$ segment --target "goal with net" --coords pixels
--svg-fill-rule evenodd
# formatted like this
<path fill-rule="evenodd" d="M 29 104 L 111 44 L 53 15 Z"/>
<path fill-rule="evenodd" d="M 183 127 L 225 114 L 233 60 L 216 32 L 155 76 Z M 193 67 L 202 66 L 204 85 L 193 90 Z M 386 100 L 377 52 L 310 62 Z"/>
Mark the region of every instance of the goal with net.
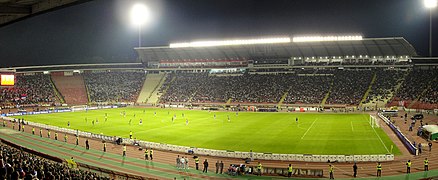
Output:
<path fill-rule="evenodd" d="M 376 118 L 375 116 L 370 115 L 369 123 L 371 127 L 375 128 L 379 128 L 380 126 L 380 118 Z"/>

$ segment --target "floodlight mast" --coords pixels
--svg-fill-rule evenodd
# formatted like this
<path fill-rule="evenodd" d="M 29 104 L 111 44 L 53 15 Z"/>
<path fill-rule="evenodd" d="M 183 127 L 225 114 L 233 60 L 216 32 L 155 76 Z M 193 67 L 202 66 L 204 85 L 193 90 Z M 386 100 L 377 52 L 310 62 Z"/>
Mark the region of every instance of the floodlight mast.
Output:
<path fill-rule="evenodd" d="M 136 4 L 132 7 L 130 15 L 132 23 L 137 26 L 138 26 L 138 47 L 141 47 L 141 26 L 145 24 L 149 17 L 149 11 L 147 7 L 143 4 Z"/>
<path fill-rule="evenodd" d="M 424 0 L 424 3 L 425 7 L 429 9 L 429 57 L 432 57 L 432 10 L 437 7 L 437 0 Z"/>

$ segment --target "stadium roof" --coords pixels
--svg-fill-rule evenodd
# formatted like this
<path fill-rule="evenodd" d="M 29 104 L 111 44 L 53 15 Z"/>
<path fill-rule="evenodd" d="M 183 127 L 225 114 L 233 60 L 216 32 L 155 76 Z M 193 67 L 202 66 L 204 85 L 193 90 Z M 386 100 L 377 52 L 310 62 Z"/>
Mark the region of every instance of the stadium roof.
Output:
<path fill-rule="evenodd" d="M 91 0 L 0 0 L 0 27 L 22 20 L 33 16 L 66 7 L 86 2 Z"/>
<path fill-rule="evenodd" d="M 197 47 L 189 47 L 171 48 L 170 46 L 152 47 L 140 47 L 134 48 L 137 52 L 143 61 L 147 61 L 195 59 L 226 59 L 241 58 L 245 59 L 268 58 L 268 59 L 275 58 L 306 57 L 314 57 L 353 56 L 368 55 L 369 57 L 404 56 L 417 56 L 416 50 L 408 41 L 401 37 L 395 37 L 393 38 L 365 38 L 361 40 L 341 41 L 302 42 L 293 42 L 273 44 L 261 44 L 243 45 L 221 46 Z"/>

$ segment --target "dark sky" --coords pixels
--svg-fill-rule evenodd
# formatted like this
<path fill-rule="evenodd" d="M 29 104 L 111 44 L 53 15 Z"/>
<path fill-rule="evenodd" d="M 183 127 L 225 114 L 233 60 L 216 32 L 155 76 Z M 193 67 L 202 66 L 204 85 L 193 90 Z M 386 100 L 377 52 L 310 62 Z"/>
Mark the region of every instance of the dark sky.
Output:
<path fill-rule="evenodd" d="M 424 56 L 428 56 L 429 20 L 429 11 L 423 7 L 423 0 L 272 0 L 146 0 L 142 1 L 126 0 L 97 0 L 62 9 L 34 17 L 0 28 L 0 67 L 33 65 L 115 62 L 133 62 L 136 58 L 136 52 L 132 49 L 138 45 L 138 30 L 128 20 L 128 16 L 131 5 L 135 2 L 144 2 L 150 9 L 154 19 L 142 29 L 142 46 L 154 46 L 167 45 L 171 42 L 178 41 L 187 41 L 199 39 L 218 39 L 242 37 L 281 35 L 296 35 L 325 34 L 331 35 L 344 34 L 361 34 L 365 37 L 404 37 L 414 46 L 419 54 Z M 434 11 L 434 25 L 438 28 L 438 9 Z M 434 45 L 438 47 L 438 30 L 434 34 Z M 438 49 L 434 47 L 434 55 L 438 55 Z"/>

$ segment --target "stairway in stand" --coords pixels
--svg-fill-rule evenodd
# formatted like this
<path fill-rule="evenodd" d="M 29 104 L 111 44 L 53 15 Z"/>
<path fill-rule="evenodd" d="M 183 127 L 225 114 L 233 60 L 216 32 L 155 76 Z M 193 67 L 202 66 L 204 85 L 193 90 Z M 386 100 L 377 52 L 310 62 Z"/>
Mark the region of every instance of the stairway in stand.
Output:
<path fill-rule="evenodd" d="M 56 87 L 62 95 L 64 97 L 65 103 L 69 104 L 70 105 L 84 105 L 88 103 L 87 95 L 85 87 L 85 85 L 83 77 L 79 74 L 72 75 L 68 76 L 66 76 L 63 74 L 52 74 L 52 79 Z"/>
<path fill-rule="evenodd" d="M 162 84 L 164 83 L 166 74 L 164 73 L 160 73 L 162 74 L 147 74 L 146 78 L 137 100 L 137 103 L 141 104 L 144 103 L 148 103 L 153 104 L 157 102 L 160 96 L 160 94 L 158 94 L 158 92 Z"/>

